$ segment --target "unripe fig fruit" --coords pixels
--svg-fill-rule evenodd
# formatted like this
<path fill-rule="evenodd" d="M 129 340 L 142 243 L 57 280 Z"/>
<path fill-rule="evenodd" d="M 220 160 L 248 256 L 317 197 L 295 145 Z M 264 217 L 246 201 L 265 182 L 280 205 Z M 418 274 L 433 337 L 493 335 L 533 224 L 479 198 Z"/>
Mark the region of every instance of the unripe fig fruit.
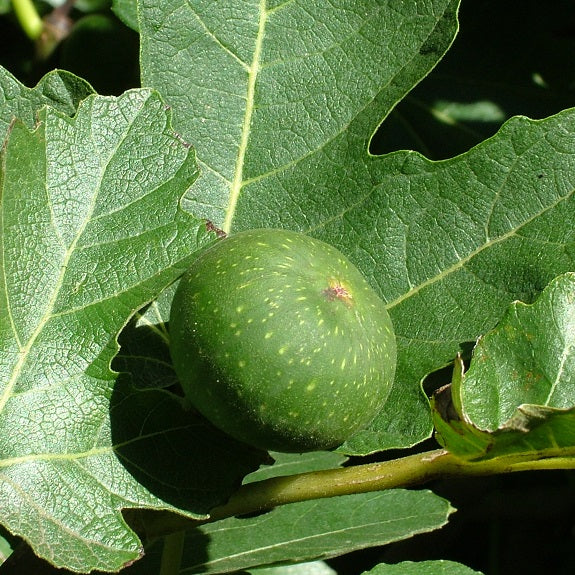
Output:
<path fill-rule="evenodd" d="M 396 360 L 396 343 L 391 321 L 384 304 L 361 274 L 341 252 L 326 243 L 292 231 L 259 229 L 237 233 L 217 242 L 199 255 L 179 284 L 172 304 L 170 322 L 171 351 L 175 369 L 187 397 L 195 408 L 217 427 L 235 438 L 257 447 L 276 451 L 301 452 L 334 448 L 371 422 L 386 401 L 394 376 Z"/>

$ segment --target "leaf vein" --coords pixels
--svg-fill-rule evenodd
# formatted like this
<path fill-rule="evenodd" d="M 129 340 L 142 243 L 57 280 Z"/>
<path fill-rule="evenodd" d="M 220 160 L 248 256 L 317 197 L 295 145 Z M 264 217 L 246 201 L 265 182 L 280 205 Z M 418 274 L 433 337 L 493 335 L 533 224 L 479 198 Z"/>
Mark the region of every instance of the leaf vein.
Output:
<path fill-rule="evenodd" d="M 86 228 L 94 211 L 103 179 L 108 165 L 115 154 L 127 137 L 132 127 L 132 122 L 128 122 L 123 133 L 118 139 L 112 151 L 108 155 L 105 162 L 100 164 L 101 166 L 98 181 L 91 199 L 89 208 L 86 212 L 82 223 L 78 228 L 75 235 L 60 264 L 59 276 L 54 286 L 53 292 L 50 296 L 43 316 L 39 318 L 37 325 L 25 345 L 20 348 L 21 352 L 13 368 L 12 373 L 0 397 L 0 413 L 3 411 L 13 392 L 31 349 L 44 328 L 53 316 L 53 311 L 61 291 L 67 271 L 67 267 Z M 92 124 L 89 125 L 90 136 L 89 141 L 93 142 L 94 138 L 92 134 Z M 45 139 L 48 140 L 48 134 Z"/>
<path fill-rule="evenodd" d="M 465 256 L 453 264 L 444 269 L 441 273 L 431 277 L 406 292 L 394 300 L 388 303 L 388 309 L 391 309 L 425 288 L 430 286 L 444 279 L 451 274 L 461 269 L 475 257 L 487 249 L 505 241 L 518 234 L 520 230 L 528 225 L 537 218 L 540 217 L 550 210 L 554 209 L 561 203 L 571 198 L 572 191 L 568 195 L 562 196 L 543 209 L 525 219 L 522 223 L 496 238 L 489 239 Z"/>
<path fill-rule="evenodd" d="M 266 8 L 266 0 L 260 0 L 259 9 L 259 23 L 252 64 L 249 68 L 246 102 L 246 107 L 235 169 L 234 178 L 231 186 L 228 209 L 227 209 L 223 226 L 223 230 L 227 232 L 230 231 L 236 207 L 243 184 L 243 167 L 249 140 L 252 116 L 254 111 L 254 107 L 255 89 L 259 70 L 267 17 Z"/>
<path fill-rule="evenodd" d="M 207 25 L 200 16 L 195 10 L 190 0 L 188 0 L 187 4 L 195 18 L 202 28 L 208 37 L 212 39 L 218 46 L 228 54 L 241 65 L 244 69 L 249 70 L 249 66 L 236 54 L 221 41 L 216 35 Z"/>

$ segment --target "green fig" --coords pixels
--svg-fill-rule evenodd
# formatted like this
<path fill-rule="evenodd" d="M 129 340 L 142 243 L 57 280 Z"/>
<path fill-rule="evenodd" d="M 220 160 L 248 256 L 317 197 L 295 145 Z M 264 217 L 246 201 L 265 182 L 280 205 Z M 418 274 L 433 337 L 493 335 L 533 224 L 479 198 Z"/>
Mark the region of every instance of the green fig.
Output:
<path fill-rule="evenodd" d="M 217 241 L 201 253 L 181 279 L 172 304 L 170 320 L 170 347 L 175 369 L 186 396 L 194 407 L 211 423 L 234 438 L 261 449 L 291 452 L 324 450 L 336 447 L 371 422 L 384 405 L 393 381 L 396 362 L 396 344 L 392 324 L 384 303 L 353 264 L 340 251 L 325 243 L 298 232 L 270 229 L 258 229 L 238 233 Z"/>

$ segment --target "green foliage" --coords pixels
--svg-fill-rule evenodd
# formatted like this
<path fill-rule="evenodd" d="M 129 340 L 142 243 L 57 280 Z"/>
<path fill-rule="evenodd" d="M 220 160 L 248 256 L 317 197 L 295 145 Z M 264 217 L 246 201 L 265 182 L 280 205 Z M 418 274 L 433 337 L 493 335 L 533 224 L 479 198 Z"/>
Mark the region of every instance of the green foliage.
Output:
<path fill-rule="evenodd" d="M 453 510 L 448 503 L 425 489 L 413 493 L 399 489 L 374 493 L 357 494 L 339 497 L 335 500 L 321 499 L 282 506 L 265 515 L 254 518 L 230 518 L 211 524 L 189 533 L 182 567 L 191 572 L 225 573 L 269 563 L 298 562 L 319 558 L 327 558 L 369 547 L 385 544 L 441 527 Z M 210 556 L 207 561 L 203 554 L 201 543 L 207 537 L 210 541 Z"/>
<path fill-rule="evenodd" d="M 113 0 L 112 7 L 113 12 L 129 27 L 138 32 L 137 0 Z"/>
<path fill-rule="evenodd" d="M 451 518 L 452 506 L 433 491 L 396 489 L 436 478 L 575 467 L 573 364 L 575 111 L 569 108 L 573 78 L 570 36 L 565 31 L 554 44 L 542 29 L 553 9 L 538 21 L 527 6 L 524 16 L 532 34 L 504 24 L 484 52 L 464 33 L 475 21 L 464 12 L 484 3 L 462 2 L 462 41 L 449 52 L 459 28 L 457 0 L 300 2 L 254 1 L 116 0 L 113 15 L 71 12 L 78 25 L 47 60 L 40 61 L 22 33 L 14 32 L 15 14 L 2 3 L 1 26 L 15 39 L 0 60 L 19 77 L 0 67 L 0 274 L 0 506 L 3 526 L 49 563 L 76 571 L 117 570 L 140 558 L 125 573 L 151 573 L 174 562 L 159 557 L 159 537 L 186 527 L 181 572 L 219 572 L 319 559 L 398 541 L 442 527 Z M 387 305 L 398 340 L 398 370 L 389 400 L 370 426 L 349 439 L 338 453 L 272 454 L 273 460 L 219 433 L 184 406 L 169 357 L 169 311 L 176 280 L 215 235 L 205 219 L 228 232 L 270 227 L 294 230 L 322 240 L 344 252 Z M 442 561 L 396 562 L 372 568 L 372 573 L 473 573 L 461 565 Z M 139 33 L 141 88 L 134 89 L 135 54 L 105 67 L 102 37 L 124 38 L 128 55 L 137 29 Z M 518 64 L 515 49 L 504 49 L 508 33 L 529 43 L 543 37 L 545 50 L 528 49 Z M 84 79 L 54 68 L 67 61 Z M 434 378 L 438 388 L 430 408 L 427 394 Z M 442 448 L 426 451 L 433 431 Z M 516 9 L 500 8 L 502 14 L 517 22 Z M 383 452 L 417 446 L 409 455 Z M 552 67 L 543 59 L 552 45 Z"/>
<path fill-rule="evenodd" d="M 458 362 L 451 390 L 443 390 L 442 395 L 449 394 L 447 408 L 441 395 L 436 396 L 436 427 L 442 444 L 460 457 L 473 459 L 494 458 L 514 454 L 524 457 L 531 455 L 541 458 L 556 456 L 569 457 L 575 455 L 573 388 L 574 382 L 573 369 L 575 322 L 575 274 L 571 273 L 559 277 L 548 286 L 534 304 L 514 303 L 496 328 L 481 338 L 476 347 L 469 371 L 464 375 Z"/>
<path fill-rule="evenodd" d="M 480 573 L 458 564 L 447 561 L 438 560 L 436 561 L 426 561 L 414 563 L 404 562 L 394 565 L 380 565 L 369 571 L 369 575 L 472 575 Z"/>
<path fill-rule="evenodd" d="M 43 108 L 33 132 L 19 120 L 12 123 L 2 155 L 2 289 L 0 334 L 3 390 L 1 395 L 3 460 L 0 496 L 5 526 L 31 541 L 37 551 L 58 565 L 81 570 L 91 561 L 92 568 L 113 569 L 140 554 L 140 543 L 121 517 L 119 509 L 136 506 L 165 508 L 173 504 L 199 517 L 224 499 L 250 467 L 249 458 L 237 447 L 238 466 L 213 467 L 191 483 L 180 464 L 183 456 L 202 458 L 193 445 L 206 442 L 205 430 L 186 417 L 177 399 L 159 391 L 137 394 L 126 379 L 117 379 L 109 365 L 118 348 L 114 339 L 134 311 L 155 296 L 187 268 L 191 251 L 210 240 L 204 224 L 178 208 L 179 195 L 198 177 L 193 152 L 172 134 L 166 109 L 156 93 L 140 90 L 115 99 L 90 96 L 82 102 L 73 120 L 51 108 Z M 174 468 L 169 484 L 144 457 L 153 444 L 164 454 L 163 471 Z M 215 439 L 210 450 L 228 450 Z M 86 531 L 85 526 L 95 521 L 102 527 Z M 53 547 L 57 539 L 66 542 L 60 548 Z M 204 481 L 210 481 L 208 502 Z M 192 495 L 199 488 L 203 496 Z"/>

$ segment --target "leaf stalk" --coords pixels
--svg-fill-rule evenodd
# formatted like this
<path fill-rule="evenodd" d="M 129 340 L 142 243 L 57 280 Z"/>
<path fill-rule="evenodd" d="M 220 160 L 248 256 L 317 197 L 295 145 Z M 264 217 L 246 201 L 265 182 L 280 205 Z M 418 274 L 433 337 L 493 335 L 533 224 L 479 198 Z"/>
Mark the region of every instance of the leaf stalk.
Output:
<path fill-rule="evenodd" d="M 159 575 L 178 575 L 180 571 L 180 566 L 184 548 L 185 538 L 185 531 L 178 531 L 165 536 Z"/>
<path fill-rule="evenodd" d="M 13 9 L 16 17 L 24 33 L 33 41 L 37 40 L 41 35 L 43 28 L 43 21 L 31 0 L 13 0 Z"/>
<path fill-rule="evenodd" d="M 208 519 L 195 520 L 168 513 L 155 516 L 145 528 L 147 537 L 153 539 L 172 532 L 231 517 L 251 514 L 270 510 L 277 506 L 316 499 L 419 485 L 440 478 L 504 474 L 522 471 L 543 470 L 575 469 L 575 448 L 571 450 L 562 449 L 528 454 L 516 454 L 479 461 L 462 460 L 442 448 L 383 462 L 353 466 L 272 478 L 247 484 L 239 488 L 225 504 L 213 509 Z"/>

